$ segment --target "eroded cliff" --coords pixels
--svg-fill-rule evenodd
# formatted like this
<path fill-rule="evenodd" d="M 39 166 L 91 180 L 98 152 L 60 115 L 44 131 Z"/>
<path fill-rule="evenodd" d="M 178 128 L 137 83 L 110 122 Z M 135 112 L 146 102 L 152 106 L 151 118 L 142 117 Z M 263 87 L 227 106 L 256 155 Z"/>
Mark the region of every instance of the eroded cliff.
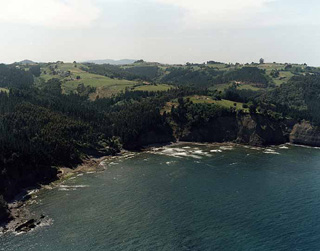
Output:
<path fill-rule="evenodd" d="M 273 145 L 287 143 L 289 138 L 286 132 L 284 123 L 262 115 L 254 114 L 234 114 L 226 116 L 212 119 L 205 123 L 201 124 L 196 124 L 190 127 L 186 134 L 178 139 L 182 141 L 199 142 L 233 142 L 258 146 Z"/>
<path fill-rule="evenodd" d="M 304 121 L 300 123 L 295 124 L 290 134 L 290 142 L 294 144 L 298 144 L 312 146 L 319 147 L 320 145 L 320 127 L 311 125 L 309 122 Z"/>

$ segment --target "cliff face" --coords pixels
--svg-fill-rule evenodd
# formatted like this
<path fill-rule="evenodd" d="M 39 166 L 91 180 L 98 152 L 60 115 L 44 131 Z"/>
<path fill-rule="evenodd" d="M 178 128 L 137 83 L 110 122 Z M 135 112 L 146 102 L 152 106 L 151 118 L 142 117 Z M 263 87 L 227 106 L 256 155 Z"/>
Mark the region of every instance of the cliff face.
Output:
<path fill-rule="evenodd" d="M 192 126 L 187 134 L 179 139 L 183 141 L 198 142 L 234 142 L 259 146 L 275 144 L 282 144 L 288 142 L 288 137 L 285 132 L 284 127 L 281 123 L 270 118 L 260 115 L 239 114 L 239 115 L 221 117 L 213 119 L 204 124 Z"/>
<path fill-rule="evenodd" d="M 290 134 L 290 143 L 297 144 L 312 146 L 316 146 L 319 147 L 320 145 L 320 127 L 314 126 L 313 126 L 309 123 L 304 121 L 295 125 L 294 126 Z"/>
<path fill-rule="evenodd" d="M 198 125 L 193 125 L 190 129 L 185 135 L 180 138 L 181 141 L 198 142 L 226 142 L 235 141 L 237 137 L 238 128 L 238 124 L 236 116 L 227 116 L 225 117 L 220 117 L 211 120 L 204 124 Z"/>
<path fill-rule="evenodd" d="M 0 196 L 0 222 L 4 222 L 8 220 L 9 216 L 9 212 L 8 210 L 7 203 L 4 201 L 2 196 Z"/>
<path fill-rule="evenodd" d="M 237 134 L 238 136 L 236 142 L 239 143 L 243 143 L 257 146 L 276 145 L 286 143 L 288 139 L 283 129 L 284 125 L 281 123 L 270 118 L 260 115 L 254 114 L 256 115 L 243 115 L 238 117 L 238 127 L 239 129 Z"/>

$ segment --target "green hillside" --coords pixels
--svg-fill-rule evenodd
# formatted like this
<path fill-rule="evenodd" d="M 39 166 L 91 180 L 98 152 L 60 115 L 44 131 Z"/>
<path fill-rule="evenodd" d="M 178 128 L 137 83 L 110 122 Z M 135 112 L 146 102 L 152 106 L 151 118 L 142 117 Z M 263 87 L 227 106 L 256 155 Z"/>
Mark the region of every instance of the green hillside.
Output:
<path fill-rule="evenodd" d="M 80 84 L 91 87 L 96 88 L 100 96 L 107 97 L 125 90 L 127 88 L 134 87 L 138 82 L 122 79 L 110 78 L 108 77 L 90 73 L 85 70 L 86 66 L 82 64 L 66 63 L 55 63 L 53 64 L 46 64 L 41 67 L 41 74 L 40 79 L 43 81 L 47 81 L 53 78 L 57 78 L 63 81 L 62 82 L 63 92 L 67 94 L 77 92 L 77 88 Z"/>
<path fill-rule="evenodd" d="M 222 92 L 235 86 L 238 90 L 265 91 L 276 88 L 289 81 L 292 77 L 310 74 L 320 74 L 320 68 L 310 67 L 305 64 L 288 64 L 274 63 L 228 64 L 212 61 L 202 64 L 171 65 L 147 62 L 140 60 L 135 63 L 121 66 L 106 64 L 100 65 L 89 63 L 65 63 L 61 62 L 41 64 L 41 76 L 37 77 L 35 82 L 39 84 L 43 83 L 53 78 L 58 78 L 62 83 L 63 93 L 68 94 L 73 93 L 77 93 L 87 87 L 86 92 L 90 92 L 90 98 L 93 100 L 97 98 L 109 97 L 126 90 L 139 91 L 166 91 L 173 87 L 184 86 L 199 89 L 206 89 Z M 25 69 L 29 71 L 26 65 Z"/>

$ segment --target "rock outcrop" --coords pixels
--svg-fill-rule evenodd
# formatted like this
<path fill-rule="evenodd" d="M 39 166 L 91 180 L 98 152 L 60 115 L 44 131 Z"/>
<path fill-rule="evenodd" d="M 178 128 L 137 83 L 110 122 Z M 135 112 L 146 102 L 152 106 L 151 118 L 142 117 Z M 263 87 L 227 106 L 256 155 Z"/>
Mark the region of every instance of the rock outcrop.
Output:
<path fill-rule="evenodd" d="M 12 208 L 8 207 L 7 201 L 13 200 L 16 196 L 25 192 L 24 189 L 31 187 L 39 186 L 41 184 L 47 184 L 58 178 L 57 177 L 57 169 L 49 166 L 28 168 L 28 167 L 19 171 L 17 167 L 13 165 L 7 169 L 4 175 L 0 176 L 0 225 L 5 223 L 11 219 L 11 214 L 14 219 L 14 215 L 12 213 Z"/>
<path fill-rule="evenodd" d="M 320 127 L 314 126 L 309 123 L 309 122 L 304 121 L 295 125 L 294 126 L 290 134 L 290 143 L 297 144 L 319 147 L 320 145 Z"/>
<path fill-rule="evenodd" d="M 237 118 L 234 116 L 226 116 L 224 117 L 220 117 L 210 120 L 206 123 L 199 125 L 193 125 L 183 136 L 178 139 L 182 141 L 197 142 L 229 142 L 237 140 L 237 134 L 239 129 L 238 124 Z"/>
<path fill-rule="evenodd" d="M 256 146 L 277 145 L 285 143 L 289 140 L 285 133 L 283 129 L 284 125 L 280 122 L 272 119 L 265 116 L 254 114 L 256 115 L 243 115 L 238 117 L 238 127 L 237 138 L 236 142 L 239 143 L 252 145 Z"/>
<path fill-rule="evenodd" d="M 181 141 L 198 142 L 234 142 L 258 146 L 273 145 L 282 144 L 288 142 L 288 136 L 285 131 L 285 125 L 282 123 L 265 116 L 256 114 L 235 114 L 228 116 L 215 118 L 210 120 L 206 123 L 199 125 L 193 125 L 185 135 L 180 138 Z"/>

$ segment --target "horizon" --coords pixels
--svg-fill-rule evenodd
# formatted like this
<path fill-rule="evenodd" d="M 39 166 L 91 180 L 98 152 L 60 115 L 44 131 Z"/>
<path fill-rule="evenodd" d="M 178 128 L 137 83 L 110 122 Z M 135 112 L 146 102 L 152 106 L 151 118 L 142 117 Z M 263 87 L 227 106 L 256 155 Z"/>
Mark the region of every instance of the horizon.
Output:
<path fill-rule="evenodd" d="M 213 59 L 204 61 L 205 62 L 192 62 L 174 63 L 170 63 L 154 61 L 147 61 L 143 59 L 133 59 L 125 58 L 117 59 L 108 58 L 104 59 L 92 59 L 79 61 L 77 60 L 66 61 L 60 60 L 47 61 L 47 62 L 44 61 L 40 62 L 30 59 L 25 59 L 17 61 L 9 62 L 11 63 L 0 62 L 0 64 L 9 64 L 20 63 L 24 61 L 32 61 L 32 62 L 37 64 L 54 63 L 58 62 L 69 63 L 73 63 L 74 61 L 78 63 L 92 63 L 97 64 L 97 62 L 102 61 L 112 61 L 117 62 L 126 60 L 130 61 L 134 61 L 143 60 L 147 63 L 156 63 L 164 65 L 184 65 L 189 63 L 192 64 L 207 64 L 208 61 L 215 61 L 219 63 L 222 63 L 226 65 L 231 64 L 229 65 L 234 65 L 238 63 L 241 65 L 252 64 L 260 64 L 258 60 L 250 62 L 229 62 L 217 61 Z M 266 61 L 262 64 L 280 64 L 287 65 L 285 64 L 298 65 L 302 65 L 306 64 L 307 66 L 314 67 L 320 67 L 320 66 L 316 65 L 311 65 L 306 62 L 302 63 L 292 62 L 287 61 L 281 62 L 270 61 Z M 112 66 L 112 63 L 102 63 L 105 64 L 111 64 Z"/>

